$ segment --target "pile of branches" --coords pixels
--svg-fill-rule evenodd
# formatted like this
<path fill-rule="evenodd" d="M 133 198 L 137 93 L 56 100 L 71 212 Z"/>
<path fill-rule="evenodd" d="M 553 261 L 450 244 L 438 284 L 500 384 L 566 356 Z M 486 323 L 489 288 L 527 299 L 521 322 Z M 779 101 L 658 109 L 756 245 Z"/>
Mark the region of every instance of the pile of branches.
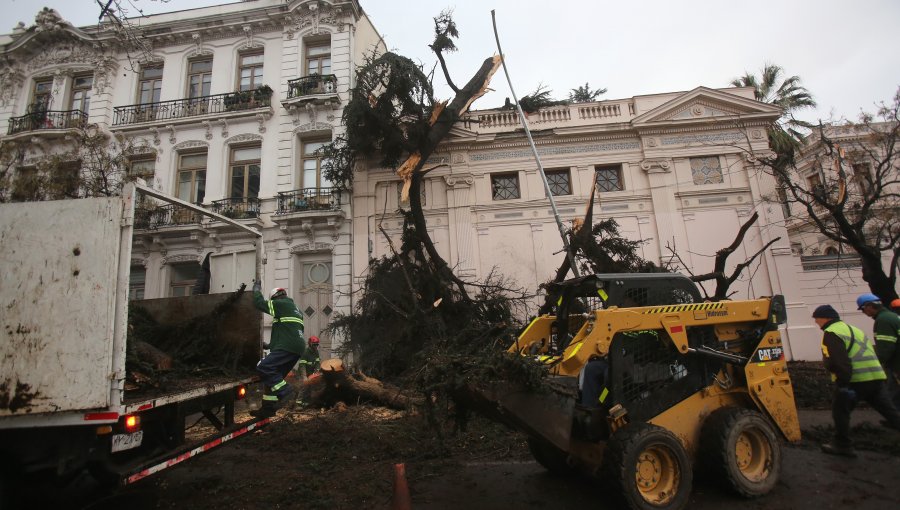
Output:
<path fill-rule="evenodd" d="M 371 261 L 358 306 L 353 314 L 336 317 L 331 326 L 332 330 L 348 339 L 341 354 L 352 354 L 357 370 L 414 391 L 423 396 L 429 415 L 433 415 L 436 403 L 444 409 L 465 407 L 465 396 L 470 388 L 500 380 L 511 381 L 531 387 L 539 386 L 544 370 L 516 356 L 507 356 L 505 350 L 511 345 L 522 326 L 519 320 L 526 315 L 526 302 L 530 297 L 493 272 L 482 282 L 464 282 L 469 293 L 463 294 L 432 263 L 423 249 L 414 226 L 407 216 L 400 250 L 387 257 Z"/>
<path fill-rule="evenodd" d="M 232 311 L 244 292 L 245 286 L 241 285 L 240 289 L 232 293 L 209 313 L 172 324 L 163 324 L 156 320 L 146 308 L 132 302 L 129 307 L 129 324 L 126 345 L 126 371 L 128 380 L 141 386 L 148 385 L 156 387 L 164 385 L 168 380 L 188 374 L 201 372 L 207 375 L 230 375 L 238 372 L 242 354 L 240 344 L 229 348 L 218 341 L 221 318 Z"/>

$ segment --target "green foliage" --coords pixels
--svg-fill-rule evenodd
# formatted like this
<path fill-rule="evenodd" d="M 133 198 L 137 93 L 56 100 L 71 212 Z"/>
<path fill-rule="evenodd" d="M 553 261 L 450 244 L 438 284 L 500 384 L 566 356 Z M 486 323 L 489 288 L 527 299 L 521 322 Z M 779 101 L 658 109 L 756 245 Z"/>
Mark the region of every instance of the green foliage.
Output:
<path fill-rule="evenodd" d="M 539 84 L 537 88 L 532 93 L 522 97 L 519 101 L 519 103 L 525 113 L 532 113 L 537 111 L 541 108 L 568 104 L 567 100 L 556 100 L 551 97 L 552 91 L 544 86 L 543 84 Z"/>
<path fill-rule="evenodd" d="M 590 87 L 587 81 L 584 86 L 580 86 L 574 89 L 571 89 L 569 95 L 569 101 L 574 103 L 591 102 L 596 101 L 599 96 L 605 94 L 608 90 L 605 88 L 593 90 Z"/>
<path fill-rule="evenodd" d="M 453 52 L 457 50 L 455 45 L 453 39 L 458 37 L 458 31 L 455 23 L 452 18 L 452 10 L 445 10 L 438 16 L 434 18 L 435 28 L 435 40 L 429 47 L 436 52 Z"/>
<path fill-rule="evenodd" d="M 615 219 L 607 218 L 593 225 L 590 237 L 583 240 L 579 239 L 573 242 L 579 250 L 576 258 L 583 274 L 612 273 L 641 272 L 657 272 L 661 269 L 653 263 L 642 258 L 638 253 L 638 249 L 647 242 L 643 240 L 632 241 L 622 235 Z"/>
<path fill-rule="evenodd" d="M 738 87 L 753 87 L 755 96 L 758 101 L 765 102 L 780 107 L 784 114 L 777 124 L 771 127 L 768 134 L 770 146 L 776 153 L 781 164 L 787 165 L 793 162 L 795 152 L 799 149 L 803 135 L 802 130 L 810 128 L 809 124 L 793 117 L 795 111 L 810 107 L 815 107 L 816 103 L 809 91 L 801 84 L 801 79 L 797 76 L 791 76 L 781 80 L 785 70 L 779 66 L 772 64 L 765 64 L 758 77 L 750 73 L 731 81 L 731 85 Z"/>

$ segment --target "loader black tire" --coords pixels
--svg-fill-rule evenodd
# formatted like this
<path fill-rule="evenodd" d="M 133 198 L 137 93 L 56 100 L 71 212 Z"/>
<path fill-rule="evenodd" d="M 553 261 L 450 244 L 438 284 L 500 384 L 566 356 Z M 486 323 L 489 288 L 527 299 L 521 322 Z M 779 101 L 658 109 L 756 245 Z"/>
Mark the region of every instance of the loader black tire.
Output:
<path fill-rule="evenodd" d="M 633 422 L 617 430 L 608 441 L 603 463 L 603 472 L 627 507 L 634 510 L 679 510 L 687 505 L 691 492 L 693 475 L 690 460 L 683 446 L 676 436 L 664 428 L 647 423 Z"/>
<path fill-rule="evenodd" d="M 551 474 L 557 476 L 568 476 L 573 474 L 578 470 L 568 462 L 568 455 L 557 447 L 544 440 L 532 437 L 527 440 L 529 449 L 535 460 Z"/>
<path fill-rule="evenodd" d="M 723 484 L 741 496 L 748 498 L 758 497 L 768 493 L 776 486 L 781 470 L 782 452 L 780 440 L 771 422 L 758 411 L 746 409 L 730 407 L 717 410 L 709 416 L 703 426 L 698 459 L 705 474 L 712 479 Z"/>

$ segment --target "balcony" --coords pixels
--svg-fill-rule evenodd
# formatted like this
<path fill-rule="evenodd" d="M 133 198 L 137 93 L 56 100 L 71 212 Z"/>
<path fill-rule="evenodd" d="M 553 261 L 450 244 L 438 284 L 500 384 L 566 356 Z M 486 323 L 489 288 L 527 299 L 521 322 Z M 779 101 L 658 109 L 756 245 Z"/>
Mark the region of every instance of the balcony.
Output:
<path fill-rule="evenodd" d="M 336 210 L 340 208 L 341 203 L 339 191 L 335 188 L 306 188 L 285 192 L 278 192 L 278 204 L 275 214 L 280 215 L 308 211 L 321 211 Z"/>
<path fill-rule="evenodd" d="M 197 117 L 212 116 L 220 117 L 225 116 L 239 116 L 265 108 L 271 108 L 272 89 L 266 86 L 254 90 L 244 91 L 159 102 L 123 106 L 114 108 L 114 127 L 122 127 L 136 125 L 142 125 L 155 122 L 176 123 L 198 121 Z"/>
<path fill-rule="evenodd" d="M 288 92 L 287 97 L 281 104 L 288 110 L 310 103 L 316 104 L 331 105 L 336 108 L 340 103 L 337 87 L 337 79 L 335 75 L 313 75 L 299 78 L 288 81 Z"/>
<path fill-rule="evenodd" d="M 135 210 L 134 229 L 155 230 L 166 227 L 199 226 L 203 215 L 199 213 L 180 206 L 170 205 L 153 206 L 149 205 L 139 206 Z"/>
<path fill-rule="evenodd" d="M 563 128 L 577 129 L 600 124 L 612 124 L 630 122 L 636 115 L 634 103 L 630 100 L 611 100 L 604 101 L 551 106 L 526 114 L 528 122 L 534 129 Z M 476 110 L 467 114 L 460 120 L 462 127 L 470 131 L 481 134 L 494 134 L 504 132 L 511 132 L 521 129 L 521 123 L 516 109 Z"/>
<path fill-rule="evenodd" d="M 40 130 L 60 130 L 75 129 L 84 126 L 87 122 L 88 117 L 87 113 L 80 110 L 57 111 L 47 110 L 32 112 L 22 116 L 10 118 L 8 126 L 8 135 L 12 135 Z"/>
<path fill-rule="evenodd" d="M 306 188 L 285 192 L 279 192 L 277 198 L 277 208 L 271 219 L 276 223 L 288 239 L 295 234 L 305 233 L 312 239 L 317 231 L 321 230 L 326 232 L 336 239 L 338 235 L 339 229 L 345 218 L 345 214 L 341 207 L 341 191 L 337 188 Z"/>
<path fill-rule="evenodd" d="M 259 218 L 260 214 L 260 198 L 226 198 L 228 199 L 217 200 L 212 202 L 211 211 L 232 219 L 250 219 Z"/>

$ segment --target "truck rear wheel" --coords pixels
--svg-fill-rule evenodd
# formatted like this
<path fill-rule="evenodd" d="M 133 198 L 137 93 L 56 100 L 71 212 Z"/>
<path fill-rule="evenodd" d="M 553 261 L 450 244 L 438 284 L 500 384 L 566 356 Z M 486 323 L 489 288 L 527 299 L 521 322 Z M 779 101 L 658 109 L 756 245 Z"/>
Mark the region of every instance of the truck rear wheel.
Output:
<path fill-rule="evenodd" d="M 692 471 L 689 458 L 681 442 L 668 430 L 651 424 L 636 422 L 627 425 L 617 431 L 609 440 L 604 458 L 604 471 L 616 488 L 628 507 L 635 510 L 676 510 L 684 507 L 689 499 L 692 483 Z"/>
<path fill-rule="evenodd" d="M 527 442 L 531 453 L 535 460 L 549 472 L 554 475 L 561 476 L 565 476 L 570 475 L 576 472 L 576 468 L 568 463 L 568 455 L 557 447 L 543 440 L 532 437 L 529 437 Z"/>
<path fill-rule="evenodd" d="M 758 411 L 736 408 L 724 408 L 712 413 L 704 425 L 701 437 L 699 457 L 707 474 L 728 486 L 739 495 L 750 498 L 765 495 L 773 489 L 780 475 L 782 454 L 780 441 L 772 424 Z"/>

